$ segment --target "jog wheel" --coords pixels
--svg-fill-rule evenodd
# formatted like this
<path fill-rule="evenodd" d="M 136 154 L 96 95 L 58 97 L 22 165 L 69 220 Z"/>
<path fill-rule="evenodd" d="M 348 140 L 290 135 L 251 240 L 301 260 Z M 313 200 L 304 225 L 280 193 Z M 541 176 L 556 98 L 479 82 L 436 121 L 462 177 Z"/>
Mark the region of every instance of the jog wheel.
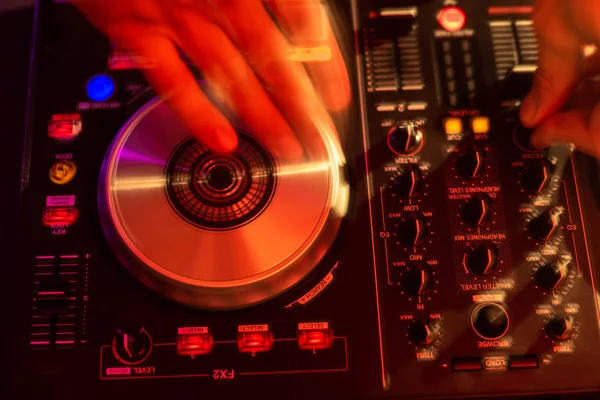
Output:
<path fill-rule="evenodd" d="M 240 124 L 234 124 L 241 139 L 237 151 L 228 155 L 214 153 L 191 137 L 165 103 L 156 98 L 144 106 L 121 128 L 106 154 L 99 182 L 99 207 L 102 226 L 106 237 L 116 256 L 129 272 L 151 289 L 172 300 L 196 308 L 219 310 L 245 308 L 277 297 L 298 283 L 315 269 L 335 239 L 348 206 L 349 188 L 344 176 L 343 155 L 333 132 L 319 132 L 318 141 L 313 134 L 309 143 L 303 143 L 308 157 L 300 161 L 277 158 Z"/>

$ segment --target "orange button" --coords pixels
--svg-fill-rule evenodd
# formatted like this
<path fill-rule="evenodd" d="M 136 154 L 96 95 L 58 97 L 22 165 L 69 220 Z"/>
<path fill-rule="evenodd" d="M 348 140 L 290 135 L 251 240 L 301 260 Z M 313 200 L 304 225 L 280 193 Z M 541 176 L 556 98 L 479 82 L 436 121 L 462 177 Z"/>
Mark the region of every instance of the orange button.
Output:
<path fill-rule="evenodd" d="M 473 132 L 473 133 L 480 134 L 484 134 L 489 132 L 490 128 L 490 121 L 488 117 L 480 116 L 476 117 L 474 117 L 471 121 L 471 125 Z"/>

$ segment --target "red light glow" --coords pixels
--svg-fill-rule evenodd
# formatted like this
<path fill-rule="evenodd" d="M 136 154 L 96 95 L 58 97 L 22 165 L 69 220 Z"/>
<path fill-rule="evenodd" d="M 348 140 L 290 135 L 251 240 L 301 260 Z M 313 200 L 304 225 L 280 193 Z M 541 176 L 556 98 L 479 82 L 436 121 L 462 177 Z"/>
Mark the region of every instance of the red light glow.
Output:
<path fill-rule="evenodd" d="M 446 30 L 450 32 L 455 32 L 459 31 L 465 27 L 466 23 L 466 15 L 462 9 L 453 6 L 449 6 L 442 9 L 439 14 L 437 19 L 441 27 Z"/>
<path fill-rule="evenodd" d="M 43 217 L 43 224 L 46 226 L 58 225 L 69 224 L 73 224 L 77 220 L 78 216 L 78 210 L 74 207 L 47 207 L 44 212 Z"/>
<path fill-rule="evenodd" d="M 273 343 L 273 337 L 271 332 L 267 331 L 265 332 L 239 332 L 237 340 L 238 348 L 239 352 L 246 353 L 265 352 L 271 350 Z"/>
<path fill-rule="evenodd" d="M 212 350 L 213 344 L 213 340 L 211 335 L 207 333 L 203 334 L 179 335 L 177 338 L 176 348 L 178 355 L 188 355 L 193 356 L 197 355 L 208 354 Z"/>
<path fill-rule="evenodd" d="M 298 340 L 299 348 L 303 350 L 310 350 L 327 349 L 331 347 L 333 340 L 333 334 L 331 329 L 321 329 L 317 330 L 300 330 L 298 333 Z"/>

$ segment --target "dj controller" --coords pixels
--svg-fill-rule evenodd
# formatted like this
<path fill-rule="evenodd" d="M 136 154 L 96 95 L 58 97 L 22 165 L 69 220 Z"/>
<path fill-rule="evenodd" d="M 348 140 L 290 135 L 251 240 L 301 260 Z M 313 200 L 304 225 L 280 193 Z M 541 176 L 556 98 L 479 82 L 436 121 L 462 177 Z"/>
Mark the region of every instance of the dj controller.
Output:
<path fill-rule="evenodd" d="M 238 150 L 232 155 L 214 154 L 188 134 L 166 104 L 154 93 L 128 54 L 115 47 L 68 1 L 40 0 L 36 6 L 28 123 L 23 164 L 21 203 L 22 251 L 13 285 L 11 339 L 8 351 L 9 398 L 103 399 L 110 398 L 373 398 L 424 399 L 551 396 L 600 397 L 600 325 L 598 292 L 600 215 L 593 195 L 599 191 L 590 160 L 570 146 L 537 149 L 529 143 L 531 132 L 518 123 L 519 105 L 531 86 L 538 53 L 531 2 L 514 0 L 330 1 L 352 83 L 353 99 L 348 121 L 340 123 L 340 145 L 325 130 L 312 146 L 305 165 L 292 165 L 266 148 L 242 122 L 230 117 L 241 138 Z"/>

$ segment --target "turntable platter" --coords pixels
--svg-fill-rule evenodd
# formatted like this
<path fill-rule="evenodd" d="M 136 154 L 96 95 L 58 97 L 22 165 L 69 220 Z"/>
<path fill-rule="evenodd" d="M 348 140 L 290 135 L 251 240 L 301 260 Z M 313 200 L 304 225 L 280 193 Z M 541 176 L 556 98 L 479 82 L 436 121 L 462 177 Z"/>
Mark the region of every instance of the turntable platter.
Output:
<path fill-rule="evenodd" d="M 273 298 L 295 285 L 314 269 L 332 244 L 347 209 L 348 189 L 344 176 L 341 150 L 331 138 L 332 132 L 320 132 L 321 140 L 312 140 L 306 153 L 311 155 L 309 161 L 292 161 L 276 158 L 237 123 L 241 144 L 234 155 L 214 154 L 190 136 L 165 103 L 156 98 L 144 106 L 127 122 L 116 136 L 106 155 L 99 182 L 99 203 L 102 225 L 109 244 L 123 265 L 142 282 L 164 296 L 193 307 L 216 309 L 234 309 L 248 306 Z"/>

